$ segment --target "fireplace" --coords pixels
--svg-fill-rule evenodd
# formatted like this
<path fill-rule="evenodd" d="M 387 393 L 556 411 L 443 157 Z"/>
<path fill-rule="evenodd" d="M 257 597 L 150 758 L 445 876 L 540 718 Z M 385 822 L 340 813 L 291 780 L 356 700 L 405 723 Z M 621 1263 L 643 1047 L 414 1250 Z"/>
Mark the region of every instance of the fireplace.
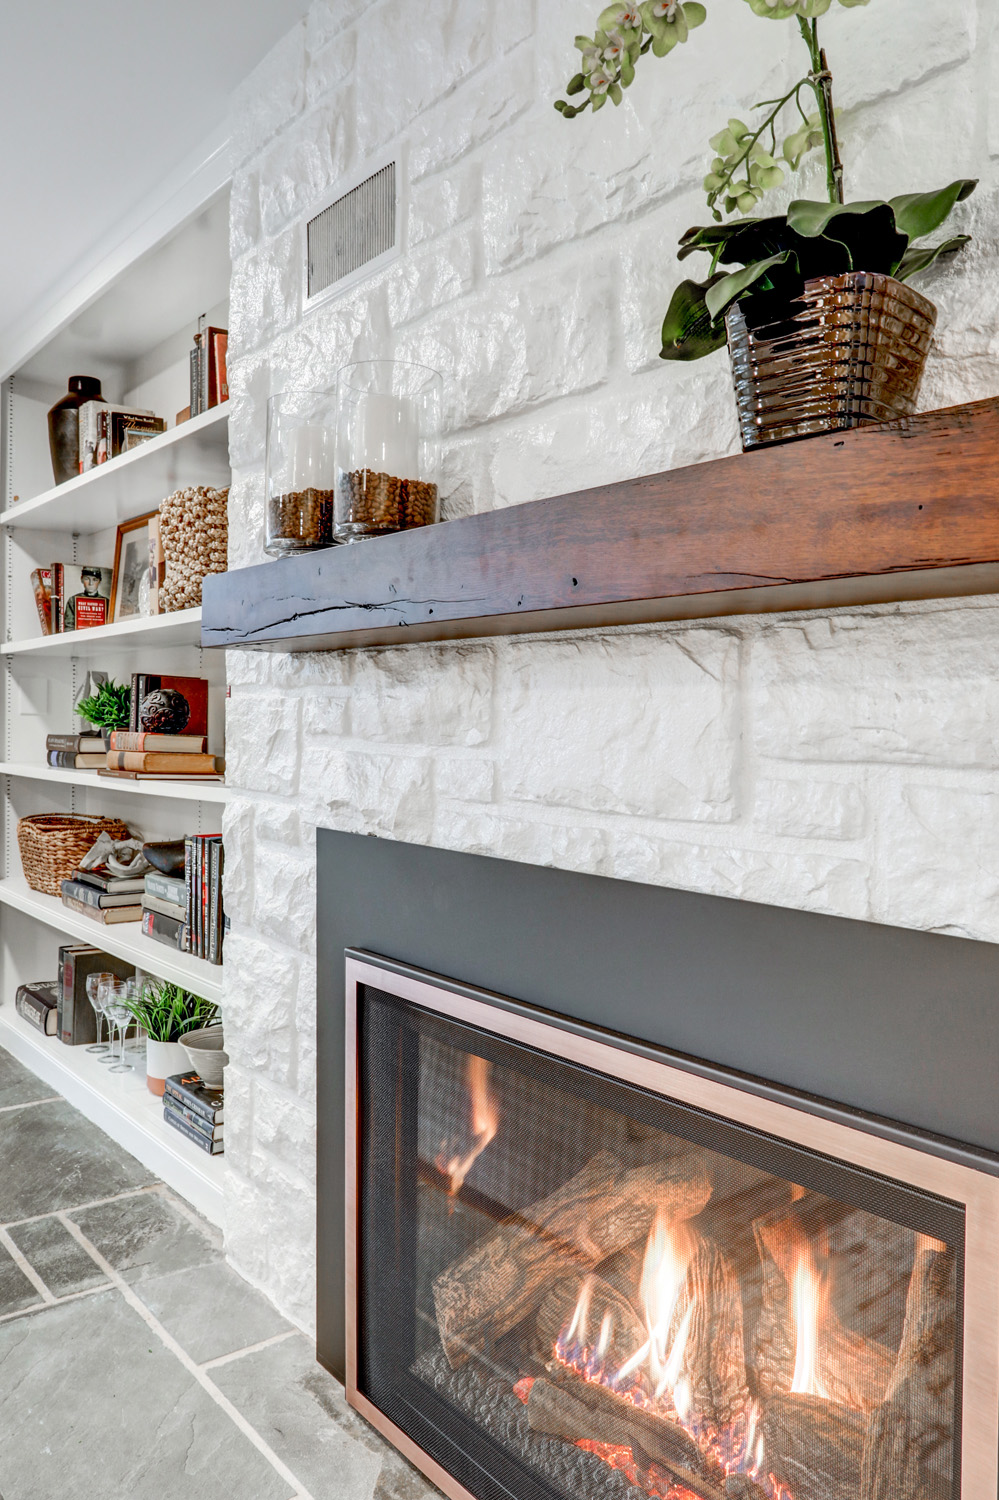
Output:
<path fill-rule="evenodd" d="M 692 1069 L 685 1060 L 590 1027 L 567 1030 L 546 1013 L 360 953 L 347 958 L 347 1382 L 349 1399 L 451 1497 L 501 1500 L 975 1500 L 996 1494 L 999 1392 L 998 1180 L 986 1171 L 853 1120 L 816 1113 L 799 1096 Z"/>

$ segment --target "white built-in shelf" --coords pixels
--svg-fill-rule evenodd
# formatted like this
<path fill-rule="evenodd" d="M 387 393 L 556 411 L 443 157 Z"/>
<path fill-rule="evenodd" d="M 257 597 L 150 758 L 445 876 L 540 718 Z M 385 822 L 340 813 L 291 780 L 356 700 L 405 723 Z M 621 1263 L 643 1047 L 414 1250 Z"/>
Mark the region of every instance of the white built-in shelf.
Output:
<path fill-rule="evenodd" d="M 147 1089 L 144 1074 L 134 1072 L 113 1074 L 82 1046 L 72 1047 L 39 1033 L 17 1014 L 9 997 L 0 1008 L 0 1043 L 54 1091 L 64 1097 L 216 1225 L 222 1228 L 225 1155 L 213 1156 L 200 1150 L 164 1122 L 162 1102 Z"/>
<path fill-rule="evenodd" d="M 0 643 L 0 655 L 44 654 L 55 657 L 75 657 L 98 652 L 103 657 L 111 653 L 122 653 L 145 647 L 200 646 L 202 610 L 200 606 L 165 614 L 141 617 L 113 624 Z"/>
<path fill-rule="evenodd" d="M 0 526 L 82 534 L 105 530 L 155 508 L 172 492 L 186 485 L 228 484 L 228 403 L 224 403 L 141 444 L 138 448 L 29 499 L 21 499 L 0 515 Z"/>
<path fill-rule="evenodd" d="M 207 782 L 163 781 L 134 781 L 127 778 L 104 777 L 93 771 L 54 767 L 30 762 L 0 762 L 0 776 L 9 776 L 51 783 L 61 783 L 83 788 L 94 788 L 104 793 L 115 792 L 199 802 L 225 803 L 233 793 L 224 784 Z"/>
<path fill-rule="evenodd" d="M 18 873 L 0 881 L 0 904 L 14 908 L 74 938 L 83 940 L 162 978 L 176 983 L 209 1000 L 222 1001 L 222 967 L 181 952 L 142 934 L 140 922 L 104 924 L 73 912 L 59 898 L 36 892 L 29 887 L 22 874 Z"/>

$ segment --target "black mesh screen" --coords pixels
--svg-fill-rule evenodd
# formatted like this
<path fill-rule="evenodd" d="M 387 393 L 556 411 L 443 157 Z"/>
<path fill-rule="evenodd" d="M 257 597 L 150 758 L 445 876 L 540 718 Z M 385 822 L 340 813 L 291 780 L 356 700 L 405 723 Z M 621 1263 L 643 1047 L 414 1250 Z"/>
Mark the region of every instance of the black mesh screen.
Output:
<path fill-rule="evenodd" d="M 543 1053 L 445 1019 L 368 987 L 359 999 L 361 1107 L 358 1385 L 363 1394 L 480 1500 L 647 1500 L 958 1500 L 963 1211 L 951 1204 Z"/>

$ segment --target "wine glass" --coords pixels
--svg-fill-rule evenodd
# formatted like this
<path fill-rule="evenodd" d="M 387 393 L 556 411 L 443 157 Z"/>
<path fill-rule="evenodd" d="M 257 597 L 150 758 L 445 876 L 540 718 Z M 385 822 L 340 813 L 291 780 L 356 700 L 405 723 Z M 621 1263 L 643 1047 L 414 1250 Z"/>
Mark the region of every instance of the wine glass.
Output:
<path fill-rule="evenodd" d="M 100 988 L 104 998 L 104 1010 L 119 1037 L 119 1047 L 117 1057 L 109 1068 L 109 1072 L 119 1072 L 132 1071 L 131 1065 L 124 1060 L 124 1032 L 131 1019 L 131 1012 L 127 1002 L 128 990 L 127 981 L 112 979 Z"/>
<path fill-rule="evenodd" d="M 99 995 L 100 983 L 114 977 L 108 972 L 96 972 L 87 976 L 86 985 L 87 998 L 94 1012 L 97 1030 L 97 1041 L 85 1049 L 90 1053 L 101 1054 L 101 1061 L 110 1061 L 110 1045 L 102 1040 L 104 1014 Z"/>

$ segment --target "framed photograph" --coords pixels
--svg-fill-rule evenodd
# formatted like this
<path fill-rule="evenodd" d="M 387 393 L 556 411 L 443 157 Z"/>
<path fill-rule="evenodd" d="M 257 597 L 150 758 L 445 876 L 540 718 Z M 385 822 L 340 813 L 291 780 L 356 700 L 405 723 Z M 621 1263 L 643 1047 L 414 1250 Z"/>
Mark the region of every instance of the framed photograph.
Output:
<path fill-rule="evenodd" d="M 112 585 L 110 615 L 112 623 L 149 615 L 155 612 L 150 587 L 150 527 L 158 534 L 158 510 L 125 522 L 117 528 L 117 532 Z"/>

